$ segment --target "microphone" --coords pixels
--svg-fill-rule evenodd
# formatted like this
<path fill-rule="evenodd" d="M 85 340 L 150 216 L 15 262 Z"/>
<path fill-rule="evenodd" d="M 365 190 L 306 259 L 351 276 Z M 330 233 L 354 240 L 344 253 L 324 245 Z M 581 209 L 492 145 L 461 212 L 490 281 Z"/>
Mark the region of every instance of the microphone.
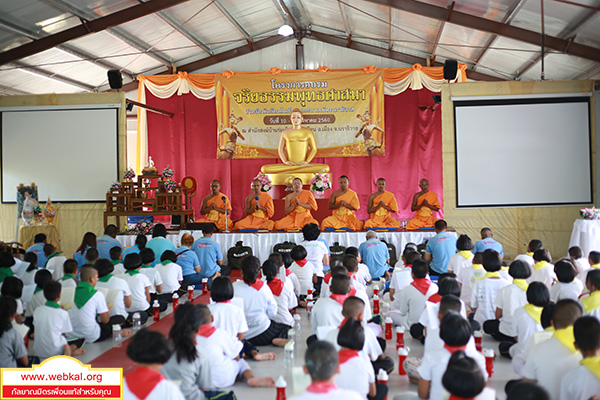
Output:
<path fill-rule="evenodd" d="M 224 196 L 222 196 L 221 199 L 224 203 L 225 205 L 226 201 L 226 197 Z"/>
<path fill-rule="evenodd" d="M 260 209 L 259 208 L 259 204 L 258 202 L 259 200 L 259 196 L 255 196 L 256 204 L 256 210 Z"/>

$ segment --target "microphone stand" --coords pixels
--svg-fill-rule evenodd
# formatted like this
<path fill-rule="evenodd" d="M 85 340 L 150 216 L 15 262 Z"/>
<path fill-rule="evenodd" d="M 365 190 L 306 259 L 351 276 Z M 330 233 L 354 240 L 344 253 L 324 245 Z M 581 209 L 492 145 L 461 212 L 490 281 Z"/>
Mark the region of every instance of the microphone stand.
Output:
<path fill-rule="evenodd" d="M 228 229 L 228 212 L 226 204 L 226 198 L 225 196 L 221 196 L 223 197 L 221 198 L 224 204 L 225 214 L 225 228 L 224 233 L 228 233 L 230 232 Z"/>

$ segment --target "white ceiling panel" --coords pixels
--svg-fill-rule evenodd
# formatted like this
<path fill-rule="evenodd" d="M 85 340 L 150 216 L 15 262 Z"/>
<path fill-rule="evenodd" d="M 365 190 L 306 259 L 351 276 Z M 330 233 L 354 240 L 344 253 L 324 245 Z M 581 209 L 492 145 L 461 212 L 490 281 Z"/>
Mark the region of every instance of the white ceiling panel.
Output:
<path fill-rule="evenodd" d="M 79 87 L 73 86 L 45 77 L 22 70 L 13 70 L 8 72 L 2 72 L 0 75 L 0 85 L 13 88 L 32 94 L 59 93 L 77 93 L 85 91 Z"/>
<path fill-rule="evenodd" d="M 513 77 L 517 75 L 521 67 L 535 59 L 539 52 L 539 48 L 535 46 L 526 44 L 515 40 L 499 37 L 495 42 L 492 48 L 489 49 L 482 58 L 477 69 L 480 72 L 486 73 L 493 71 L 504 73 L 505 78 Z"/>
<path fill-rule="evenodd" d="M 441 36 L 436 54 L 440 57 L 460 60 L 464 62 L 474 62 L 478 55 L 481 53 L 482 49 L 492 35 L 484 32 L 462 27 L 454 24 L 446 23 Z"/>
<path fill-rule="evenodd" d="M 221 0 L 221 2 L 229 11 L 241 26 L 252 36 L 259 35 L 268 30 L 276 30 L 284 22 L 280 14 L 274 4 L 272 0 L 256 0 L 250 1 L 228 0 Z"/>
<path fill-rule="evenodd" d="M 548 54 L 544 60 L 544 65 L 545 79 L 550 80 L 570 80 L 575 78 L 579 75 L 593 67 L 597 63 L 587 60 L 562 54 Z M 541 73 L 541 62 L 538 62 L 535 66 L 525 73 L 522 77 L 523 80 L 535 80 L 540 79 Z"/>

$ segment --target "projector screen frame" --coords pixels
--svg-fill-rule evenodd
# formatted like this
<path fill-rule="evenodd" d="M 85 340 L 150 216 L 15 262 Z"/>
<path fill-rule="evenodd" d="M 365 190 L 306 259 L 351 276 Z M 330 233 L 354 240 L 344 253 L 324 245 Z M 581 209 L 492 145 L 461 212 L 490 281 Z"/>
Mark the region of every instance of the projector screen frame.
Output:
<path fill-rule="evenodd" d="M 456 205 L 456 209 L 499 208 L 542 207 L 593 205 L 594 189 L 594 164 L 592 146 L 592 121 L 591 98 L 589 93 L 571 93 L 570 96 L 564 93 L 557 93 L 555 97 L 551 97 L 547 94 L 535 95 L 517 96 L 513 97 L 509 96 L 486 96 L 486 99 L 473 100 L 467 96 L 463 97 L 452 97 L 451 101 L 453 109 L 454 148 Z M 459 180 L 459 155 L 456 111 L 458 107 L 479 106 L 515 105 L 526 104 L 556 104 L 558 103 L 585 103 L 588 117 L 587 124 L 587 130 L 589 181 L 589 199 L 581 202 L 528 203 L 492 204 L 474 204 L 460 205 Z"/>

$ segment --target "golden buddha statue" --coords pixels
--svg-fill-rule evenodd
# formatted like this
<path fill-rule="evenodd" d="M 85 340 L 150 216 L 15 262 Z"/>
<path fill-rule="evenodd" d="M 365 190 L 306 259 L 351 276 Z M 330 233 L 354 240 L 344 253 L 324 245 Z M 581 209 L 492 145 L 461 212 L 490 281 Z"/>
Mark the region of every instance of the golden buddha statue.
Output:
<path fill-rule="evenodd" d="M 308 128 L 302 127 L 303 116 L 301 111 L 297 108 L 291 111 L 290 118 L 292 126 L 282 131 L 279 142 L 278 151 L 279 156 L 284 164 L 268 164 L 262 166 L 261 172 L 268 175 L 274 185 L 279 185 L 286 184 L 290 187 L 292 180 L 296 177 L 300 177 L 303 181 L 310 182 L 313 173 L 322 171 L 329 172 L 329 166 L 325 164 L 310 163 L 317 153 L 317 149 L 315 137 L 313 131 Z"/>

